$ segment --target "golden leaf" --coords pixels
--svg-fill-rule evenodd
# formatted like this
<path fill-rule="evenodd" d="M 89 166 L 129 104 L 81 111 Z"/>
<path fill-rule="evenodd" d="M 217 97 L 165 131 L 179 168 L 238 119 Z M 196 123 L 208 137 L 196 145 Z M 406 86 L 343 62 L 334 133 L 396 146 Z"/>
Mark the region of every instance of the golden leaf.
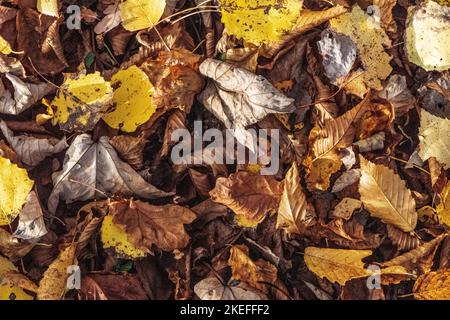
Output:
<path fill-rule="evenodd" d="M 390 64 L 392 57 L 384 51 L 384 46 L 389 47 L 391 42 L 385 31 L 377 26 L 377 23 L 357 5 L 354 5 L 351 12 L 330 20 L 330 27 L 337 32 L 342 33 L 350 37 L 355 43 L 359 51 L 360 57 L 364 71 L 361 77 L 369 88 L 377 90 L 382 90 L 382 85 L 381 80 L 385 80 L 389 76 L 392 71 Z"/>
<path fill-rule="evenodd" d="M 12 262 L 0 255 L 0 300 L 34 300 L 31 296 L 24 292 L 23 289 L 16 285 L 10 283 L 7 280 L 6 283 L 3 283 L 4 279 L 8 274 L 10 272 L 17 271 L 17 269 Z"/>
<path fill-rule="evenodd" d="M 119 5 L 120 11 L 120 15 L 122 19 L 122 25 L 126 30 L 131 31 L 135 31 L 139 30 L 153 27 L 160 19 L 163 15 L 166 4 L 166 0 L 124 0 Z"/>
<path fill-rule="evenodd" d="M 37 292 L 37 300 L 58 300 L 62 298 L 66 290 L 67 285 L 66 282 L 68 277 L 67 268 L 73 264 L 75 257 L 76 245 L 72 244 L 63 250 L 59 255 L 56 260 L 53 261 L 45 272 L 42 278 L 39 283 L 39 286 Z"/>
<path fill-rule="evenodd" d="M 436 212 L 438 216 L 441 223 L 446 224 L 449 228 L 450 226 L 450 182 L 448 182 L 446 186 L 444 188 L 441 194 L 441 202 L 436 208 Z"/>
<path fill-rule="evenodd" d="M 442 269 L 434 272 L 430 272 L 419 277 L 415 283 L 413 289 L 414 297 L 419 300 L 450 300 L 450 269 Z"/>
<path fill-rule="evenodd" d="M 303 230 L 315 222 L 315 216 L 314 207 L 308 204 L 306 197 L 301 188 L 299 172 L 298 168 L 295 161 L 286 175 L 284 182 L 284 188 L 278 210 L 277 222 L 276 226 L 278 229 L 282 228 L 288 233 L 294 233 L 301 234 Z"/>
<path fill-rule="evenodd" d="M 445 169 L 450 169 L 450 119 L 442 118 L 435 116 L 422 108 L 421 113 L 419 136 L 420 142 L 419 149 L 419 155 L 423 161 L 427 160 L 432 157 L 436 158 L 438 162 L 444 165 Z"/>
<path fill-rule="evenodd" d="M 339 283 L 341 285 L 345 285 L 346 282 L 351 279 L 367 277 L 373 275 L 373 271 L 369 269 L 365 268 L 365 263 L 361 260 L 373 254 L 371 250 L 354 250 L 308 247 L 305 249 L 304 258 L 305 262 L 308 268 L 320 278 L 326 278 L 330 281 Z M 395 266 L 380 270 L 381 275 L 392 275 L 409 276 L 408 272 L 402 267 Z M 397 282 L 396 278 L 391 281 Z"/>
<path fill-rule="evenodd" d="M 26 203 L 27 197 L 33 186 L 33 181 L 29 179 L 27 172 L 25 169 L 20 168 L 9 160 L 0 156 L 0 225 L 6 225 L 12 222 L 19 213 L 22 207 L 22 205 Z"/>
<path fill-rule="evenodd" d="M 251 286 L 266 293 L 267 293 L 267 285 L 261 282 L 266 282 L 272 284 L 276 282 L 277 278 L 277 268 L 267 261 L 260 259 L 256 261 L 252 261 L 249 256 L 249 249 L 244 245 L 233 245 L 230 250 L 230 255 L 228 262 L 232 270 L 232 278 L 236 280 L 242 281 L 247 283 Z"/>
<path fill-rule="evenodd" d="M 391 224 L 405 232 L 413 232 L 416 226 L 418 216 L 415 207 L 415 202 L 409 189 L 407 189 L 404 181 L 390 169 L 382 165 L 377 165 L 368 161 L 360 155 L 361 169 L 361 175 L 359 189 L 361 196 L 361 200 L 366 208 L 373 217 L 380 218 L 384 223 Z"/>

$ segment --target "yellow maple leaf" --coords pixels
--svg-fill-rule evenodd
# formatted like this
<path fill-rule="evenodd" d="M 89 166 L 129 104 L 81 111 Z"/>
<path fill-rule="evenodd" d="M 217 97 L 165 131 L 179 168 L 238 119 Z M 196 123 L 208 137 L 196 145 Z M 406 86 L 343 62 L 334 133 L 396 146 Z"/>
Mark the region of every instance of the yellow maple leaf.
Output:
<path fill-rule="evenodd" d="M 32 188 L 34 183 L 29 178 L 26 170 L 21 168 L 14 164 L 8 159 L 0 157 L 0 226 L 9 224 L 17 216 L 26 200 L 28 195 Z"/>
<path fill-rule="evenodd" d="M 122 24 L 125 29 L 129 31 L 135 31 L 152 27 L 159 21 L 163 14 L 165 9 L 166 4 L 166 0 L 125 0 L 120 3 L 119 7 L 122 20 Z"/>
<path fill-rule="evenodd" d="M 113 248 L 117 253 L 133 258 L 138 258 L 145 257 L 146 253 L 145 251 L 141 249 L 134 246 L 130 241 L 126 232 L 121 229 L 114 223 L 111 215 L 107 215 L 104 219 L 102 224 L 101 231 L 101 238 L 103 245 L 105 249 L 109 248 Z"/>
<path fill-rule="evenodd" d="M 351 12 L 342 15 L 336 18 L 330 20 L 330 27 L 337 32 L 344 34 L 350 37 L 357 46 L 364 71 L 361 77 L 365 84 L 370 88 L 378 90 L 382 90 L 382 85 L 381 80 L 385 80 L 389 76 L 392 71 L 390 64 L 392 57 L 384 51 L 384 46 L 391 46 L 390 39 L 382 28 L 377 28 L 373 23 L 371 17 L 362 10 L 358 5 L 354 5 Z M 357 81 L 357 77 L 354 81 Z"/>
<path fill-rule="evenodd" d="M 66 79 L 59 90 L 58 94 L 52 102 L 52 107 L 55 111 L 52 120 L 52 124 L 55 125 L 59 123 L 62 129 L 68 131 L 86 131 L 91 130 L 111 103 L 113 95 L 113 91 L 109 82 L 105 81 L 98 71 L 92 74 L 75 76 L 71 78 Z"/>
<path fill-rule="evenodd" d="M 222 21 L 225 25 L 228 33 L 236 36 L 256 45 L 267 43 L 278 40 L 284 34 L 292 29 L 295 25 L 299 16 L 303 1 L 297 0 L 223 0 L 221 3 Z"/>
<path fill-rule="evenodd" d="M 148 121 L 156 109 L 152 99 L 154 92 L 154 88 L 146 74 L 136 66 L 117 72 L 111 80 L 112 87 L 118 89 L 114 89 L 113 102 L 115 106 L 114 110 L 105 114 L 103 119 L 110 127 L 120 129 L 126 132 L 134 132 L 138 126 Z"/>

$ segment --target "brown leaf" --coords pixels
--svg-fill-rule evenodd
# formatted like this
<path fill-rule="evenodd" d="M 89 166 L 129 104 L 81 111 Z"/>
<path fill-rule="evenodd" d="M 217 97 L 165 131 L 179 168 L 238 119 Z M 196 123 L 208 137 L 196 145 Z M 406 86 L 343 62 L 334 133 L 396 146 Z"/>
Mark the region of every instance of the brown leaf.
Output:
<path fill-rule="evenodd" d="M 202 300 L 265 300 L 268 298 L 264 295 L 265 294 L 254 288 L 249 287 L 246 283 L 242 282 L 236 285 L 224 285 L 220 280 L 215 277 L 211 277 L 202 280 L 194 286 L 194 291 L 198 297 Z"/>
<path fill-rule="evenodd" d="M 417 213 L 415 207 L 415 201 L 405 183 L 401 178 L 390 169 L 382 165 L 377 165 L 368 161 L 360 155 L 361 169 L 361 176 L 359 188 L 359 192 L 361 195 L 361 199 L 366 209 L 370 212 L 372 216 L 380 219 L 385 223 L 393 225 L 405 232 L 413 232 L 417 223 Z"/>
<path fill-rule="evenodd" d="M 420 239 L 418 239 L 416 235 L 412 235 L 403 231 L 392 225 L 388 224 L 387 227 L 388 236 L 391 241 L 396 245 L 399 250 L 411 250 L 417 248 L 421 243 Z"/>
<path fill-rule="evenodd" d="M 82 280 L 80 292 L 82 300 L 149 300 L 136 274 L 92 274 L 84 276 Z"/>
<path fill-rule="evenodd" d="M 415 283 L 413 289 L 414 297 L 419 300 L 450 300 L 450 269 L 441 269 L 434 272 L 430 272 L 419 277 Z"/>
<path fill-rule="evenodd" d="M 233 279 L 245 282 L 251 286 L 266 293 L 268 292 L 268 286 L 264 282 L 272 284 L 277 280 L 277 268 L 270 263 L 262 259 L 255 261 L 251 260 L 249 256 L 249 249 L 244 245 L 236 245 L 231 247 L 230 252 L 230 256 L 228 262 L 232 270 L 232 275 Z"/>
<path fill-rule="evenodd" d="M 299 171 L 295 161 L 291 168 L 287 173 L 284 182 L 284 189 L 281 198 L 280 204 L 278 209 L 277 224 L 277 229 L 284 229 L 288 233 L 294 233 L 301 234 L 304 229 L 315 223 L 316 217 L 314 207 L 308 204 L 306 197 L 301 188 Z"/>
<path fill-rule="evenodd" d="M 112 137 L 109 141 L 111 145 L 115 148 L 121 159 L 128 163 L 133 169 L 137 170 L 141 170 L 144 165 L 144 151 L 147 141 L 142 134 L 138 137 L 128 136 L 116 136 Z"/>
<path fill-rule="evenodd" d="M 144 250 L 149 253 L 152 253 L 152 246 L 154 245 L 159 249 L 165 251 L 172 251 L 176 249 L 182 249 L 188 245 L 189 237 L 184 228 L 184 224 L 190 224 L 197 216 L 190 210 L 181 206 L 173 205 L 154 206 L 138 200 L 123 200 L 121 201 L 115 201 L 111 203 L 109 212 L 113 215 L 113 222 L 127 233 L 131 242 L 136 246 Z"/>
<path fill-rule="evenodd" d="M 244 172 L 240 172 L 232 174 L 227 178 L 222 177 L 217 179 L 215 188 L 210 193 L 212 200 L 225 205 L 235 212 L 238 222 L 244 226 L 254 226 L 263 220 L 266 214 L 275 212 L 278 208 L 283 188 L 283 184 L 279 182 L 272 176 L 265 176 Z"/>

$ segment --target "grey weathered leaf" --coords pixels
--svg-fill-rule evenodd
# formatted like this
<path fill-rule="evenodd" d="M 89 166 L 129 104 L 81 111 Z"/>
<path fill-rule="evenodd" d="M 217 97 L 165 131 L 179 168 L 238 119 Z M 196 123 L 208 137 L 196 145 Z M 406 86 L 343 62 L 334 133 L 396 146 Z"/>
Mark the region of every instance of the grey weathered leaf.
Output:
<path fill-rule="evenodd" d="M 339 79 L 348 75 L 350 72 L 356 60 L 357 54 L 357 49 L 355 44 L 351 39 L 351 38 L 343 34 L 340 34 L 330 30 L 324 30 L 321 35 L 321 40 L 317 43 L 318 45 L 319 51 L 322 56 L 326 76 L 334 83 Z"/>
<path fill-rule="evenodd" d="M 67 151 L 62 170 L 54 173 L 52 177 L 54 188 L 48 200 L 49 211 L 55 213 L 59 200 L 64 200 L 69 203 L 104 197 L 104 193 L 115 193 L 127 196 L 131 196 L 136 195 L 143 198 L 152 199 L 170 196 L 172 194 L 160 190 L 148 183 L 135 171 L 126 163 L 120 160 L 114 148 L 110 145 L 107 137 L 101 137 L 97 143 L 92 140 L 90 135 L 86 134 L 77 136 Z"/>
<path fill-rule="evenodd" d="M 20 136 L 14 136 L 13 132 L 9 129 L 4 121 L 0 121 L 0 129 L 8 142 L 17 154 L 23 163 L 32 167 L 37 165 L 48 156 L 62 151 L 68 147 L 65 136 L 62 140 L 54 139 L 39 139 L 34 137 L 22 135 Z"/>
<path fill-rule="evenodd" d="M 360 169 L 351 169 L 351 170 L 344 172 L 336 181 L 332 189 L 333 194 L 334 193 L 339 192 L 346 188 L 347 187 L 355 183 L 359 180 L 361 176 L 361 172 Z"/>
<path fill-rule="evenodd" d="M 215 277 L 211 277 L 202 280 L 194 286 L 194 291 L 198 297 L 202 300 L 265 300 L 267 297 L 261 292 L 256 289 L 252 288 L 248 286 L 242 282 L 235 286 L 231 285 L 223 285 L 220 280 Z"/>
<path fill-rule="evenodd" d="M 96 34 L 100 34 L 105 33 L 111 30 L 116 27 L 120 24 L 122 20 L 120 14 L 120 12 L 118 7 L 118 3 L 117 1 L 116 5 L 112 5 L 107 7 L 104 11 L 105 17 L 95 26 L 94 31 Z"/>
<path fill-rule="evenodd" d="M 384 149 L 384 142 L 386 138 L 386 136 L 384 132 L 380 132 L 366 139 L 355 142 L 354 145 L 358 146 L 360 152 L 362 153 L 372 151 L 380 150 Z"/>
<path fill-rule="evenodd" d="M 46 95 L 56 90 L 56 88 L 50 84 L 44 83 L 35 84 L 31 83 L 27 83 L 23 81 L 19 78 L 11 74 L 7 73 L 5 76 L 12 84 L 14 88 L 14 103 L 11 102 L 11 94 L 4 89 L 2 84 L 0 87 L 0 92 L 2 95 L 6 95 L 6 98 L 0 100 L 0 113 L 10 114 L 13 115 L 17 115 L 24 111 L 30 107 L 40 99 Z"/>
<path fill-rule="evenodd" d="M 379 97 L 387 100 L 393 105 L 397 118 L 407 113 L 410 109 L 414 108 L 415 103 L 415 99 L 410 90 L 408 89 L 406 81 L 406 77 L 396 74 L 390 77 L 388 81 L 383 90 L 378 93 Z"/>
<path fill-rule="evenodd" d="M 200 66 L 200 72 L 205 76 L 211 78 L 206 88 L 199 96 L 200 102 L 229 128 L 238 130 L 235 134 L 238 141 L 250 148 L 253 148 L 245 134 L 244 128 L 259 121 L 269 114 L 274 113 L 288 113 L 294 111 L 294 100 L 287 97 L 274 88 L 272 84 L 265 78 L 254 74 L 249 71 L 218 60 L 210 59 L 206 59 Z"/>
<path fill-rule="evenodd" d="M 21 211 L 19 215 L 19 220 L 18 225 L 13 235 L 14 237 L 26 240 L 30 240 L 37 239 L 45 235 L 47 232 L 40 203 L 35 192 L 33 190 L 28 196 L 27 201 Z"/>

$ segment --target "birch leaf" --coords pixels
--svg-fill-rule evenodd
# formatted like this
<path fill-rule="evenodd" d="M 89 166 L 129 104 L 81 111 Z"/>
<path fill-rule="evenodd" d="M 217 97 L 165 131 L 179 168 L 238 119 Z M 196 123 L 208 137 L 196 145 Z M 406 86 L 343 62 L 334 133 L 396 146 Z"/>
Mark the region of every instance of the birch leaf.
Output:
<path fill-rule="evenodd" d="M 169 196 L 172 194 L 161 191 L 149 184 L 136 172 L 126 163 L 120 160 L 115 150 L 109 143 L 107 137 L 101 137 L 98 143 L 93 142 L 89 135 L 83 134 L 76 137 L 66 153 L 66 155 L 62 170 L 53 174 L 52 177 L 54 187 L 48 201 L 48 207 L 50 211 L 54 213 L 57 208 L 59 200 L 64 200 L 69 203 L 104 197 L 104 193 L 115 193 L 127 196 L 137 195 L 143 198 L 151 199 Z"/>
<path fill-rule="evenodd" d="M 283 1 L 279 0 L 223 0 L 221 3 L 222 21 L 227 29 L 228 33 L 256 45 L 276 41 L 284 34 L 290 31 L 295 25 L 302 7 L 303 0 L 287 0 Z"/>
<path fill-rule="evenodd" d="M 160 19 L 163 15 L 166 4 L 166 0 L 124 0 L 119 4 L 120 14 L 122 21 L 122 25 L 126 30 L 131 31 L 135 31 L 153 27 Z"/>
<path fill-rule="evenodd" d="M 100 119 L 111 103 L 113 96 L 113 91 L 109 82 L 105 81 L 98 71 L 96 73 L 85 75 L 72 75 L 67 78 L 61 86 L 59 91 L 52 103 L 52 107 L 54 110 L 54 116 L 51 121 L 53 125 L 59 124 L 62 130 L 71 131 L 78 131 L 82 132 L 92 130 L 94 126 Z"/>
<path fill-rule="evenodd" d="M 390 66 L 391 56 L 384 51 L 384 46 L 389 47 L 391 44 L 390 40 L 384 30 L 375 26 L 371 22 L 370 16 L 363 11 L 358 5 L 354 5 L 351 12 L 342 15 L 336 18 L 330 20 L 330 28 L 335 31 L 349 36 L 357 46 L 364 71 L 361 77 L 366 85 L 370 88 L 381 91 L 382 87 L 381 81 L 386 79 L 392 71 L 392 67 Z"/>
<path fill-rule="evenodd" d="M 425 161 L 432 157 L 436 157 L 439 163 L 443 164 L 446 169 L 450 168 L 450 119 L 440 118 L 422 109 L 421 114 L 419 136 L 420 142 L 419 149 L 419 154 L 422 160 Z"/>
<path fill-rule="evenodd" d="M 113 97 L 114 109 L 107 112 L 102 118 L 110 127 L 118 129 L 125 132 L 135 132 L 138 126 L 148 121 L 157 108 L 153 105 L 152 97 L 154 92 L 154 88 L 146 74 L 142 70 L 135 66 L 129 68 L 118 72 L 111 78 L 111 84 L 114 89 Z"/>
<path fill-rule="evenodd" d="M 301 188 L 299 171 L 295 161 L 290 170 L 287 172 L 284 183 L 284 188 L 283 192 L 278 210 L 277 223 L 276 227 L 284 229 L 288 233 L 294 233 L 301 234 L 303 230 L 314 223 L 316 218 L 314 210 L 314 207 L 308 204 L 306 197 Z"/>
<path fill-rule="evenodd" d="M 11 163 L 9 159 L 0 157 L 0 226 L 10 224 L 19 213 L 23 205 L 26 201 L 28 195 L 32 188 L 34 183 L 29 178 L 26 170 L 18 167 L 17 165 Z"/>
<path fill-rule="evenodd" d="M 368 161 L 360 155 L 361 171 L 361 175 L 359 188 L 359 192 L 364 206 L 370 213 L 374 217 L 381 219 L 384 223 L 391 224 L 405 232 L 413 232 L 417 223 L 417 213 L 415 207 L 415 203 L 410 190 L 406 188 L 405 182 L 396 174 L 390 169 L 382 165 L 377 165 Z"/>
<path fill-rule="evenodd" d="M 450 7 L 440 5 L 433 1 L 426 1 L 420 5 L 414 6 L 410 6 L 408 10 L 407 25 L 405 35 L 405 45 L 406 51 L 409 61 L 423 68 L 428 71 L 442 71 L 450 68 L 450 29 L 448 26 L 448 21 L 450 18 Z"/>

